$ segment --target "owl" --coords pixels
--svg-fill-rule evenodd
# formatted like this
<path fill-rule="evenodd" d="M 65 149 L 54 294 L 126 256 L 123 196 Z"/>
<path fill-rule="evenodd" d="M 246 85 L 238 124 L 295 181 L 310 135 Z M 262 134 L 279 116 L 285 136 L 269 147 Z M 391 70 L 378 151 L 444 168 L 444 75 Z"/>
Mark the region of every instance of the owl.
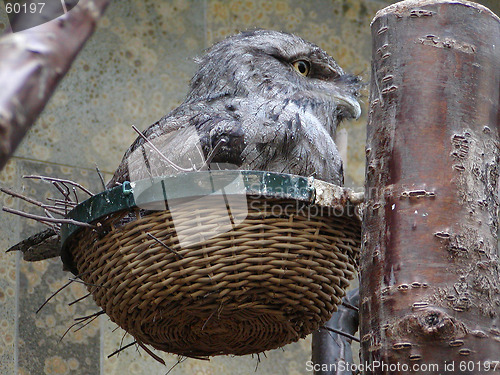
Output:
<path fill-rule="evenodd" d="M 334 141 L 336 128 L 343 118 L 358 118 L 361 111 L 357 98 L 360 84 L 356 76 L 346 74 L 333 58 L 316 45 L 294 35 L 270 30 L 255 30 L 241 33 L 215 44 L 199 61 L 199 68 L 190 83 L 190 88 L 186 99 L 180 106 L 148 128 L 143 135 L 158 149 L 153 152 L 147 147 L 144 137 L 140 137 L 129 147 L 108 188 L 127 180 L 135 180 L 171 174 L 193 169 L 203 166 L 203 162 L 209 160 L 211 166 L 230 166 L 235 169 L 260 170 L 310 176 L 339 185 L 343 183 L 342 161 Z"/>
<path fill-rule="evenodd" d="M 342 161 L 334 140 L 337 126 L 343 119 L 358 118 L 361 112 L 358 97 L 360 81 L 356 76 L 348 74 L 320 47 L 295 35 L 269 30 L 252 30 L 232 36 L 214 45 L 198 62 L 198 69 L 191 81 L 185 102 L 145 130 L 128 149 L 107 187 L 111 188 L 124 182 L 203 169 L 236 169 L 259 170 L 310 176 L 339 185 L 343 184 Z M 9 250 L 22 250 L 27 260 L 37 260 L 37 253 L 44 258 L 60 255 L 59 235 L 50 228 L 14 246 Z"/>

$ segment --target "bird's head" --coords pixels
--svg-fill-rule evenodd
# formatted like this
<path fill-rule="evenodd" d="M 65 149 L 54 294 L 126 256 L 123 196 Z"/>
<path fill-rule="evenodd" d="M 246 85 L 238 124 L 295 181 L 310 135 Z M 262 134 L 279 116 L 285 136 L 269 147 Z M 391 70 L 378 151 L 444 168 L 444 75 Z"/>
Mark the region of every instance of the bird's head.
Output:
<path fill-rule="evenodd" d="M 191 82 L 191 89 L 187 99 L 209 99 L 223 96 L 240 97 L 252 97 L 256 100 L 269 98 L 274 100 L 279 99 L 296 101 L 299 106 L 309 106 L 316 116 L 321 117 L 326 116 L 336 124 L 329 124 L 334 132 L 337 122 L 344 118 L 358 118 L 362 112 L 357 99 L 360 83 L 357 77 L 346 73 L 326 52 L 316 45 L 292 34 L 268 30 L 255 30 L 241 33 L 230 37 L 216 44 L 199 60 L 199 68 Z"/>
<path fill-rule="evenodd" d="M 335 60 L 319 47 L 295 35 L 270 30 L 255 30 L 241 33 L 217 43 L 199 60 L 199 67 L 191 81 L 189 93 L 184 103 L 145 131 L 144 136 L 151 140 L 175 162 L 200 165 L 228 163 L 240 169 L 265 170 L 311 176 L 338 184 L 342 184 L 342 161 L 334 141 L 334 136 L 338 123 L 345 118 L 358 118 L 361 112 L 357 98 L 360 85 L 359 78 L 345 73 Z M 129 178 L 126 168 L 139 173 L 139 177 L 144 178 L 144 170 L 148 170 L 149 175 L 166 175 L 164 164 L 158 162 L 159 168 L 139 168 L 144 158 L 143 151 L 134 152 L 145 143 L 140 136 L 125 154 L 124 159 L 112 182 L 119 181 Z M 200 154 L 203 149 L 204 162 L 193 163 Z M 137 164 L 130 163 L 134 156 Z"/>

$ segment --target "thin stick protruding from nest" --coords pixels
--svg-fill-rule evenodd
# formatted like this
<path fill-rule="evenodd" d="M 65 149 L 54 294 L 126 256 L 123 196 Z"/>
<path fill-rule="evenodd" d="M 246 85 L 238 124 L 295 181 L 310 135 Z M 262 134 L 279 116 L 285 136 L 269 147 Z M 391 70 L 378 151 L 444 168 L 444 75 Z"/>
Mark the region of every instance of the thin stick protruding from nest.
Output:
<path fill-rule="evenodd" d="M 359 343 L 360 341 L 357 337 L 337 329 L 325 326 L 322 326 L 321 329 L 324 329 L 332 332 L 346 337 L 350 339 Z"/>
<path fill-rule="evenodd" d="M 71 325 L 64 333 L 59 340 L 59 342 L 61 342 L 69 331 L 74 327 L 79 324 L 80 324 L 84 321 L 90 319 L 90 320 L 91 321 L 87 322 L 73 332 L 76 332 L 89 324 L 93 321 L 99 316 L 106 313 L 102 310 L 90 315 L 80 318 L 76 318 L 77 322 Z"/>
<path fill-rule="evenodd" d="M 73 279 L 69 279 L 82 284 L 86 286 L 93 286 L 93 287 L 109 289 L 110 288 L 103 285 L 94 284 L 86 282 L 85 281 L 74 278 Z"/>
<path fill-rule="evenodd" d="M 165 366 L 166 365 L 163 359 L 154 353 L 148 348 L 147 348 L 145 344 L 144 345 L 141 341 L 137 341 L 137 344 L 143 349 L 154 359 L 160 363 Z"/>
<path fill-rule="evenodd" d="M 95 168 L 101 182 L 103 189 L 106 190 L 106 186 L 104 178 L 97 164 L 95 164 Z"/>
<path fill-rule="evenodd" d="M 222 147 L 223 146 L 228 143 L 228 142 L 227 138 L 223 137 L 222 137 L 215 146 L 210 152 L 207 157 L 204 163 L 200 168 L 201 169 L 202 169 L 210 164 L 219 151 Z"/>
<path fill-rule="evenodd" d="M 72 201 L 68 201 L 66 200 L 49 197 L 48 196 L 47 200 L 55 202 L 56 205 L 63 206 L 72 206 L 72 207 L 76 206 L 76 203 Z"/>
<path fill-rule="evenodd" d="M 78 275 L 73 279 L 70 278 L 68 283 L 67 283 L 56 291 L 40 306 L 36 312 L 36 314 L 54 297 L 61 291 L 74 282 L 77 281 L 76 277 L 77 278 L 89 273 L 91 272 L 89 270 Z"/>
<path fill-rule="evenodd" d="M 6 212 L 14 214 L 41 222 L 45 224 L 50 223 L 65 224 L 69 224 L 96 229 L 97 229 L 97 226 L 87 223 L 78 221 L 71 219 L 59 218 L 55 218 L 47 217 L 31 214 L 21 211 L 6 207 L 3 207 L 2 210 Z"/>
<path fill-rule="evenodd" d="M 70 280 L 70 281 L 60 288 L 55 292 L 39 307 L 35 313 L 36 314 L 38 314 L 39 311 L 54 297 L 61 291 L 71 284 L 74 280 Z"/>
<path fill-rule="evenodd" d="M 90 296 L 91 296 L 91 293 L 87 293 L 87 294 L 75 300 L 68 304 L 68 306 L 72 306 L 73 304 L 77 303 Z"/>
<path fill-rule="evenodd" d="M 66 202 L 76 203 L 74 204 L 77 205 L 75 204 L 77 203 L 73 202 L 70 196 L 70 192 L 69 187 L 63 184 L 58 183 L 60 182 L 53 181 L 52 183 L 55 188 L 63 195 L 65 203 Z M 65 209 L 66 211 L 67 209 L 67 205 Z"/>
<path fill-rule="evenodd" d="M 182 259 L 184 258 L 181 254 L 174 250 L 159 239 L 150 233 L 147 233 L 147 237 L 148 236 L 157 242 L 171 252 L 177 256 Z"/>
<path fill-rule="evenodd" d="M 45 209 L 50 212 L 63 216 L 64 216 L 64 212 L 58 209 L 53 206 L 45 204 L 34 199 L 6 188 L 0 187 L 0 191 L 4 193 L 13 197 L 21 199 L 27 202 L 37 206 Z"/>
<path fill-rule="evenodd" d="M 188 358 L 186 357 L 181 357 L 180 359 L 178 358 L 176 363 L 164 374 L 167 375 L 178 365 L 183 362 Z"/>
<path fill-rule="evenodd" d="M 79 184 L 73 181 L 69 180 L 52 177 L 35 175 L 26 175 L 22 177 L 28 179 L 36 179 L 44 181 L 54 182 L 58 182 L 64 184 L 68 184 L 70 185 L 78 188 L 87 194 L 92 197 L 94 195 L 91 191 Z"/>
<path fill-rule="evenodd" d="M 359 308 L 349 303 L 344 300 L 342 301 L 342 305 L 346 307 L 347 308 L 348 308 L 357 312 L 359 312 Z"/>
<path fill-rule="evenodd" d="M 138 133 L 141 138 L 156 152 L 158 153 L 161 158 L 165 161 L 173 168 L 177 171 L 189 172 L 194 170 L 193 169 L 193 168 L 186 169 L 179 166 L 174 163 L 163 154 L 146 136 L 139 130 L 133 124 L 132 126 L 133 130 L 137 133 Z"/>
<path fill-rule="evenodd" d="M 118 354 L 122 351 L 132 346 L 138 342 L 136 341 L 134 341 L 122 347 L 121 345 L 119 349 L 118 349 L 106 357 L 109 358 L 110 358 L 117 354 Z"/>
<path fill-rule="evenodd" d="M 89 319 L 90 320 L 75 330 L 74 333 L 79 331 L 80 330 L 84 328 L 90 324 L 101 315 L 105 313 L 104 312 L 97 314 Z"/>
<path fill-rule="evenodd" d="M 94 196 L 92 192 L 78 183 L 69 180 L 52 177 L 35 175 L 22 176 L 28 179 L 36 179 L 52 183 L 55 188 L 61 193 L 64 199 L 46 198 L 57 203 L 54 205 L 48 205 L 31 198 L 24 195 L 5 188 L 0 188 L 1 191 L 14 197 L 21 199 L 44 209 L 46 214 L 51 219 L 46 219 L 39 216 L 34 216 L 30 214 L 18 212 L 18 215 L 36 220 L 50 227 L 57 232 L 58 230 L 55 224 L 60 225 L 66 222 L 52 216 L 51 213 L 52 213 L 62 216 L 66 216 L 69 210 L 78 204 L 79 202 L 77 191 L 79 189 L 90 196 Z M 81 225 L 76 222 L 69 222 L 70 224 Z M 74 201 L 71 195 L 72 193 L 74 197 Z M 6 212 L 15 213 L 11 211 Z"/>
<path fill-rule="evenodd" d="M 94 313 L 86 316 L 75 318 L 74 319 L 75 321 L 80 322 L 84 321 L 91 318 L 104 314 L 105 312 L 104 310 L 100 310 L 100 311 Z"/>
<path fill-rule="evenodd" d="M 75 200 L 74 200 L 77 205 L 79 204 L 78 195 L 77 197 L 76 189 L 74 186 L 72 189 L 74 197 L 75 197 Z"/>

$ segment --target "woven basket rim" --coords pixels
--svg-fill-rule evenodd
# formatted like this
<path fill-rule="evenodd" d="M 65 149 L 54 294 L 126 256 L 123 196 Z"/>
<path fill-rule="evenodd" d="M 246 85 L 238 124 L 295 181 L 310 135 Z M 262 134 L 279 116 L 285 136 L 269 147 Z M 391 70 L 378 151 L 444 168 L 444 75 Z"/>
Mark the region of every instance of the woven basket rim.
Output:
<path fill-rule="evenodd" d="M 121 211 L 134 209 L 139 206 L 136 200 L 140 200 L 140 204 L 168 201 L 166 191 L 168 191 L 168 200 L 197 197 L 219 193 L 224 186 L 240 178 L 240 192 L 249 196 L 263 196 L 271 200 L 292 200 L 333 208 L 342 209 L 349 207 L 348 211 L 360 221 L 359 215 L 356 209 L 360 202 L 359 195 L 353 194 L 351 189 L 345 188 L 314 178 L 273 172 L 241 170 L 221 170 L 219 171 L 198 171 L 160 177 L 132 182 L 126 181 L 122 185 L 109 189 L 97 194 L 82 202 L 67 214 L 66 218 L 89 224 L 110 215 L 115 214 Z M 72 258 L 71 249 L 72 238 L 81 230 L 82 226 L 71 224 L 63 224 L 61 228 L 61 241 L 62 245 L 61 258 L 65 268 L 76 275 L 77 271 Z"/>

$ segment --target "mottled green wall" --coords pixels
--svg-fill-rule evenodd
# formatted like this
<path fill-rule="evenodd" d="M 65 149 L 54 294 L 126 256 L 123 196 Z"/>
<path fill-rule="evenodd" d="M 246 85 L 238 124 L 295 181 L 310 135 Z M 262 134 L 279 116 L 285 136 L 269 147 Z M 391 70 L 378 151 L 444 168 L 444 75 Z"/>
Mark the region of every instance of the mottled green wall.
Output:
<path fill-rule="evenodd" d="M 193 59 L 214 42 L 237 31 L 253 27 L 277 29 L 295 33 L 316 43 L 329 52 L 346 70 L 363 76 L 365 82 L 369 82 L 371 45 L 369 24 L 376 11 L 393 2 L 389 0 L 323 0 L 307 1 L 289 0 L 205 1 L 187 0 L 152 1 L 123 0 L 112 2 L 96 33 L 79 56 L 43 113 L 0 176 L 0 184 L 43 198 L 50 194 L 50 185 L 23 181 L 20 176 L 28 174 L 42 174 L 74 179 L 98 191 L 99 181 L 93 169 L 96 163 L 109 176 L 120 161 L 123 153 L 135 137 L 130 125 L 144 129 L 179 104 L 186 92 L 189 79 L 195 70 Z M 68 307 L 68 303 L 87 293 L 81 285 L 75 284 L 58 295 L 39 313 L 35 315 L 36 310 L 48 296 L 67 282 L 68 274 L 62 272 L 60 262 L 56 260 L 33 263 L 22 262 L 17 254 L 0 252 L 0 373 L 5 375 L 22 374 L 98 374 L 102 365 L 103 374 L 164 374 L 176 361 L 176 356 L 164 355 L 168 367 L 161 366 L 141 351 L 132 348 L 110 359 L 106 357 L 119 347 L 124 332 L 105 319 L 98 320 L 76 333 L 69 332 L 60 344 L 59 339 L 73 322 L 72 318 L 97 312 L 97 307 L 89 300 Z M 305 374 L 305 362 L 310 359 L 310 338 L 269 353 L 258 362 L 257 357 L 221 357 L 209 361 L 187 360 L 173 369 L 172 374 Z M 366 116 L 357 121 L 343 124 L 348 133 L 347 183 L 353 186 L 362 186 L 364 176 L 364 149 Z M 1 228 L 0 249 L 5 249 L 40 228 L 31 222 L 0 213 Z M 1 195 L 0 204 L 27 210 L 27 206 Z M 498 0 L 480 1 L 499 14 L 500 4 Z M 0 11 L 0 31 L 6 27 L 6 15 Z M 367 91 L 363 107 L 366 114 Z M 132 340 L 125 337 L 124 345 Z"/>

